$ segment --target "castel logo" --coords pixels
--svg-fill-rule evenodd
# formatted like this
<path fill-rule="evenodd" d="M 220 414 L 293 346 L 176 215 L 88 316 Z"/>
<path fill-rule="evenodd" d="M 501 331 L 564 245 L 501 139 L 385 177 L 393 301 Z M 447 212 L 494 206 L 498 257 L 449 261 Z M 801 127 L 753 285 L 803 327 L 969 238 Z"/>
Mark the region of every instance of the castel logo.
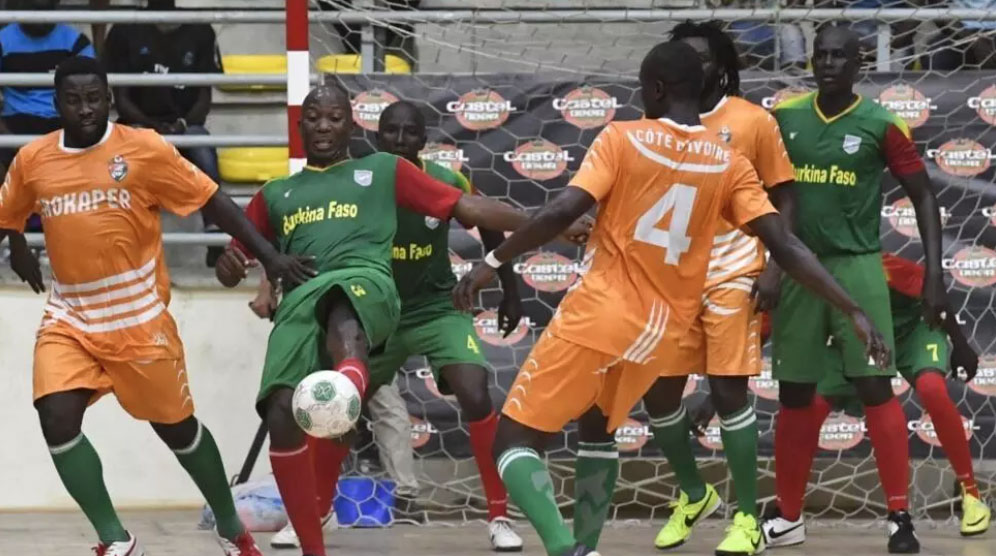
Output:
<path fill-rule="evenodd" d="M 499 329 L 498 324 L 497 312 L 493 310 L 488 310 L 482 312 L 475 316 L 474 323 L 479 338 L 489 344 L 496 346 L 510 346 L 515 344 L 522 340 L 528 332 L 531 325 L 531 321 L 527 315 L 523 317 L 514 331 L 506 338 Z"/>
<path fill-rule="evenodd" d="M 974 379 L 967 385 L 974 391 L 982 395 L 991 396 L 996 396 L 996 356 L 992 355 L 984 355 L 980 357 L 978 371 Z"/>
<path fill-rule="evenodd" d="M 547 292 L 556 292 L 566 290 L 576 282 L 580 269 L 580 263 L 557 253 L 540 251 L 522 262 L 513 264 L 513 269 L 515 273 L 522 275 L 523 280 L 534 289 Z"/>
<path fill-rule="evenodd" d="M 468 273 L 472 269 L 473 265 L 471 262 L 466 261 L 456 254 L 450 251 L 449 256 L 451 264 L 451 270 L 458 280 Z"/>
<path fill-rule="evenodd" d="M 354 122 L 361 127 L 370 131 L 377 131 L 380 117 L 383 111 L 390 105 L 399 100 L 396 96 L 388 92 L 377 89 L 362 92 L 355 96 L 352 102 L 352 109 Z"/>
<path fill-rule="evenodd" d="M 600 89 L 588 86 L 584 86 L 568 93 L 565 97 L 552 99 L 553 108 L 561 113 L 566 121 L 582 129 L 596 128 L 605 125 L 612 120 L 617 109 L 622 107 L 617 98 L 612 96 Z"/>
<path fill-rule="evenodd" d="M 414 416 L 410 415 L 411 427 L 411 445 L 413 449 L 417 449 L 426 445 L 434 434 L 438 434 L 439 431 L 429 422 Z"/>
<path fill-rule="evenodd" d="M 431 142 L 427 144 L 419 154 L 420 159 L 433 162 L 441 165 L 454 172 L 459 172 L 465 162 L 469 161 L 463 150 L 454 145 L 442 143 Z"/>
<path fill-rule="evenodd" d="M 762 100 L 762 106 L 767 109 L 771 109 L 781 102 L 809 93 L 810 91 L 806 89 L 798 87 L 788 87 L 780 90 L 770 97 L 764 97 Z"/>
<path fill-rule="evenodd" d="M 991 85 L 980 93 L 978 96 L 972 97 L 967 100 L 967 104 L 969 108 L 975 109 L 980 118 L 991 125 L 996 125 L 996 85 Z"/>
<path fill-rule="evenodd" d="M 833 451 L 847 450 L 856 446 L 862 441 L 865 435 L 865 427 L 863 421 L 842 413 L 835 413 L 826 419 L 820 430 L 819 447 L 824 450 Z"/>
<path fill-rule="evenodd" d="M 983 216 L 989 219 L 990 225 L 996 227 L 996 206 L 989 207 L 985 207 L 981 209 Z"/>
<path fill-rule="evenodd" d="M 985 247 L 979 246 L 965 247 L 949 259 L 943 259 L 942 266 L 950 272 L 957 282 L 970 287 L 985 287 L 996 283 L 996 252 Z"/>
<path fill-rule="evenodd" d="M 512 152 L 505 152 L 503 156 L 504 160 L 510 163 L 519 174 L 527 178 L 537 180 L 548 180 L 560 176 L 567 168 L 568 163 L 575 160 L 568 152 L 552 142 L 542 139 L 536 139 L 522 144 Z"/>
<path fill-rule="evenodd" d="M 758 397 L 769 400 L 778 400 L 778 381 L 772 378 L 772 365 L 769 357 L 762 357 L 762 367 L 760 375 L 750 378 L 748 383 L 749 387 Z"/>
<path fill-rule="evenodd" d="M 921 126 L 929 119 L 931 110 L 936 110 L 936 106 L 932 104 L 932 99 L 926 97 L 918 90 L 907 84 L 897 84 L 884 89 L 878 97 L 878 103 L 904 120 L 911 129 Z"/>
<path fill-rule="evenodd" d="M 929 414 L 924 413 L 919 420 L 913 420 L 908 422 L 908 430 L 915 432 L 920 439 L 926 443 L 938 447 L 942 447 Z M 970 420 L 961 415 L 962 426 L 967 440 L 971 439 L 973 435 L 974 423 Z"/>
<path fill-rule="evenodd" d="M 882 217 L 887 219 L 893 229 L 904 236 L 914 238 L 919 238 L 919 231 L 917 223 L 915 211 L 909 198 L 904 197 L 889 205 L 883 205 L 881 213 Z M 941 216 L 942 227 L 950 219 L 951 213 L 947 207 L 939 207 Z"/>
<path fill-rule="evenodd" d="M 717 451 L 722 450 L 723 448 L 721 433 L 720 421 L 718 417 L 713 417 L 706 428 L 703 436 L 696 437 L 700 444 L 707 449 Z"/>
<path fill-rule="evenodd" d="M 649 426 L 629 417 L 615 432 L 615 441 L 620 452 L 635 452 L 642 448 L 653 436 Z"/>
<path fill-rule="evenodd" d="M 692 374 L 693 375 L 688 375 L 684 389 L 682 394 L 682 398 L 686 398 L 698 390 L 698 384 L 705 378 L 700 375 Z"/>
<path fill-rule="evenodd" d="M 415 371 L 415 376 L 423 381 L 425 386 L 429 392 L 438 398 L 455 401 L 456 399 L 455 395 L 445 395 L 441 393 L 430 368 L 420 368 Z"/>
<path fill-rule="evenodd" d="M 989 169 L 994 155 L 991 149 L 987 148 L 973 140 L 964 138 L 950 140 L 935 149 L 926 150 L 926 156 L 933 159 L 941 170 L 951 175 L 962 177 L 971 177 L 982 173 Z"/>
<path fill-rule="evenodd" d="M 475 90 L 462 95 L 458 100 L 447 102 L 446 107 L 447 111 L 454 114 L 461 125 L 468 130 L 484 130 L 499 127 L 508 119 L 510 113 L 517 110 L 510 101 L 505 100 L 500 94 L 494 91 L 486 90 Z"/>

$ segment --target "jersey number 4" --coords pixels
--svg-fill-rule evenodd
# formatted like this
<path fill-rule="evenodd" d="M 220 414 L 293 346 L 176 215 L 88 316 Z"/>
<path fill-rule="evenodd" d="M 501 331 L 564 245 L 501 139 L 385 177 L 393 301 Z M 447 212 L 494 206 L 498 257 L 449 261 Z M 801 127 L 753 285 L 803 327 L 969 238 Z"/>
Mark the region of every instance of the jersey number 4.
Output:
<path fill-rule="evenodd" d="M 661 247 L 665 250 L 665 263 L 671 265 L 678 265 L 681 255 L 690 250 L 691 238 L 686 236 L 697 191 L 695 187 L 682 184 L 674 184 L 656 203 L 641 216 L 637 222 L 634 236 L 636 240 Z M 665 230 L 655 227 L 669 211 L 673 211 L 669 228 Z"/>

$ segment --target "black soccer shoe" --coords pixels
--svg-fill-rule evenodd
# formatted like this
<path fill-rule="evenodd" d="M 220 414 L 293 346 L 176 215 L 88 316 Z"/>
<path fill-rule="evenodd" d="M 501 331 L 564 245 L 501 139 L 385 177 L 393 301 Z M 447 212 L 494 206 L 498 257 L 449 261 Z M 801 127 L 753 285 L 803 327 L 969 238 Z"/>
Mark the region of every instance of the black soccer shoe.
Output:
<path fill-rule="evenodd" d="M 887 527 L 889 535 L 888 544 L 888 552 L 894 554 L 918 554 L 920 551 L 920 544 L 915 532 L 911 516 L 905 511 L 900 511 L 896 512 L 890 512 L 887 519 Z"/>

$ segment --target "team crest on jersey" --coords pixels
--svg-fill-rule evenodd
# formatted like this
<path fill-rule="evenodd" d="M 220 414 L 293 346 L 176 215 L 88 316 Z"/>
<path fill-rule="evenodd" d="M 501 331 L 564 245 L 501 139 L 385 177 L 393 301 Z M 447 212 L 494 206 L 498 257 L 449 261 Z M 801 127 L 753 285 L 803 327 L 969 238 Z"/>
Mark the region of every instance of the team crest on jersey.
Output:
<path fill-rule="evenodd" d="M 436 218 L 429 216 L 425 216 L 425 225 L 428 229 L 433 230 L 437 228 L 440 224 L 440 220 Z"/>
<path fill-rule="evenodd" d="M 843 150 L 846 154 L 855 154 L 859 149 L 862 141 L 861 137 L 845 134 L 843 140 L 842 146 Z"/>
<path fill-rule="evenodd" d="M 128 172 L 128 165 L 122 155 L 116 155 L 110 160 L 108 167 L 110 176 L 117 182 L 121 182 L 126 176 Z"/>
<path fill-rule="evenodd" d="M 374 173 L 370 170 L 354 170 L 354 179 L 355 183 L 363 187 L 371 186 Z"/>
<path fill-rule="evenodd" d="M 723 126 L 719 132 L 719 136 L 728 144 L 731 142 L 732 136 L 732 132 L 728 126 Z"/>

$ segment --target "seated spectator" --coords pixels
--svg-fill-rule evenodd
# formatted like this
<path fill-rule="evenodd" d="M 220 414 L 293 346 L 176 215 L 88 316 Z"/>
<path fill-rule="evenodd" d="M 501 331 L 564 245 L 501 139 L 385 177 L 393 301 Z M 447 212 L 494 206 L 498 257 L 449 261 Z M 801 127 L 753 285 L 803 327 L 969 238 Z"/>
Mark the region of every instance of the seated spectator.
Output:
<path fill-rule="evenodd" d="M 924 66 L 928 69 L 948 71 L 963 69 L 996 69 L 996 20 L 979 21 L 975 20 L 952 21 L 940 28 L 937 34 L 931 38 L 929 55 L 925 57 Z M 964 9 L 996 10 L 996 0 L 951 0 L 950 7 Z"/>
<path fill-rule="evenodd" d="M 794 23 L 782 23 L 773 25 L 760 21 L 735 20 L 729 23 L 727 30 L 737 45 L 745 62 L 748 67 L 770 70 L 804 69 L 808 60 L 805 37 L 800 26 Z M 779 0 L 707 0 L 709 7 L 741 9 L 752 8 L 760 9 L 775 7 Z M 791 4 L 799 0 L 787 0 Z"/>
<path fill-rule="evenodd" d="M 414 38 L 414 26 L 402 23 L 395 23 L 387 27 L 375 27 L 375 36 L 377 56 L 374 71 L 384 71 L 383 55 L 390 54 L 397 56 L 407 62 L 414 72 L 417 66 L 417 48 Z M 336 23 L 331 26 L 339 36 L 342 46 L 343 52 L 347 54 L 360 54 L 362 42 L 361 26 L 357 25 Z M 394 10 L 417 10 L 422 0 L 379 0 L 374 3 L 379 8 L 386 8 Z M 353 0 L 317 0 L 318 8 L 322 11 L 335 11 L 355 9 Z"/>

